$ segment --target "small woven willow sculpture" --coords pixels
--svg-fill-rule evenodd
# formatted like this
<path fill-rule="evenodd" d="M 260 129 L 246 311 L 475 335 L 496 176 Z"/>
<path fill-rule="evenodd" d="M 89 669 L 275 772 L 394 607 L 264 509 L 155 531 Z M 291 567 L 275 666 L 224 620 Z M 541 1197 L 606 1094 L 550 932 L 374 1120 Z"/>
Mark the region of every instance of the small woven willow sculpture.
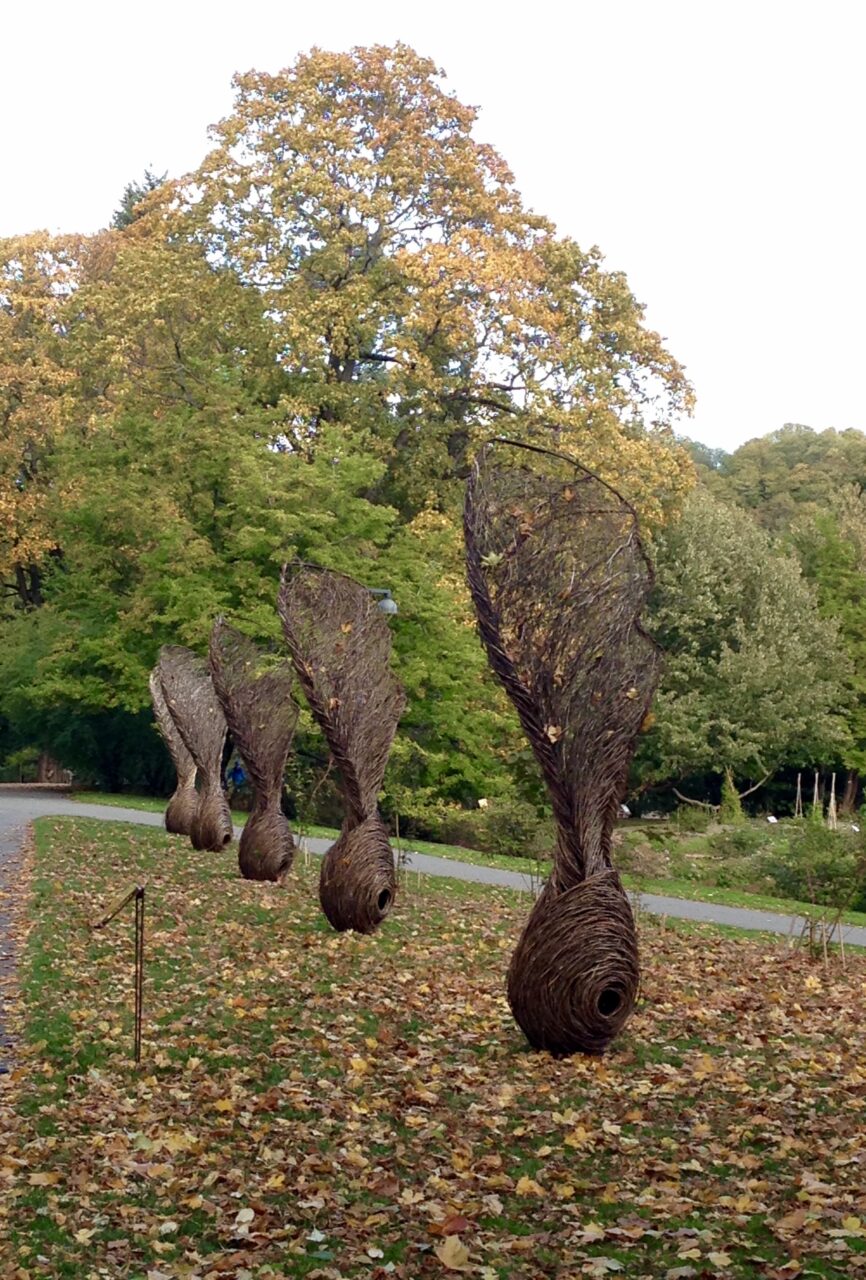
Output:
<path fill-rule="evenodd" d="M 154 713 L 158 729 L 165 742 L 177 773 L 177 784 L 166 809 L 164 818 L 165 828 L 170 833 L 189 837 L 198 807 L 198 794 L 196 788 L 196 765 L 184 744 L 166 703 L 159 677 L 159 668 L 157 667 L 150 673 L 149 685 Z"/>
<path fill-rule="evenodd" d="M 231 817 L 221 783 L 222 753 L 227 731 L 225 718 L 216 696 L 205 661 L 189 649 L 179 646 L 163 646 L 159 655 L 158 671 L 167 706 L 185 745 L 197 767 L 201 785 L 195 816 L 191 825 L 190 838 L 194 848 L 219 851 L 229 844 L 233 836 Z"/>
<path fill-rule="evenodd" d="M 491 667 L 515 706 L 549 791 L 558 830 L 551 876 L 532 909 L 511 961 L 506 988 L 513 1014 L 532 1045 L 558 1054 L 603 1052 L 632 1012 L 639 981 L 638 951 L 632 911 L 611 860 L 612 833 L 634 748 L 658 679 L 660 654 L 638 621 L 653 580 L 633 509 L 609 486 L 571 460 L 545 450 L 503 441 L 486 447 L 477 457 L 468 485 L 464 515 L 468 581 Z"/>
<path fill-rule="evenodd" d="M 391 639 L 387 621 L 369 592 L 350 577 L 311 566 L 297 564 L 284 567 L 278 605 L 286 641 L 302 690 L 325 737 L 338 770 L 346 812 L 340 835 L 324 857 L 320 878 L 320 903 L 334 929 L 372 933 L 389 913 L 396 891 L 394 860 L 387 832 L 376 807 L 395 730 L 405 703 L 404 692 L 389 667 Z"/>
<path fill-rule="evenodd" d="M 253 805 L 239 842 L 239 869 L 245 878 L 261 881 L 283 881 L 291 866 L 295 850 L 290 828 L 280 806 L 285 763 L 295 730 L 299 709 L 292 696 L 293 670 L 287 661 L 273 662 L 254 642 L 219 618 L 214 624 L 210 641 L 209 664 L 214 687 L 225 714 L 229 733 L 247 768 L 253 790 Z"/>

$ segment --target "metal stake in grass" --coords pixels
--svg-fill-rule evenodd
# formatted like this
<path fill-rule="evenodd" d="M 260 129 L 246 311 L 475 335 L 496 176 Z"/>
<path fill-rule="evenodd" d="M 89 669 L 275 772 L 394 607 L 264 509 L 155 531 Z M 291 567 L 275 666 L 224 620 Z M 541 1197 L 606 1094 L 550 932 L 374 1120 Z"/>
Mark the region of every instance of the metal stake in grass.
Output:
<path fill-rule="evenodd" d="M 135 904 L 134 943 L 135 952 L 134 967 L 135 1024 L 134 1031 L 134 1059 L 137 1065 L 141 1060 L 143 1015 L 144 940 L 145 898 L 145 886 L 136 886 L 111 912 L 90 926 L 95 931 L 103 928 L 117 917 L 132 900 Z"/>

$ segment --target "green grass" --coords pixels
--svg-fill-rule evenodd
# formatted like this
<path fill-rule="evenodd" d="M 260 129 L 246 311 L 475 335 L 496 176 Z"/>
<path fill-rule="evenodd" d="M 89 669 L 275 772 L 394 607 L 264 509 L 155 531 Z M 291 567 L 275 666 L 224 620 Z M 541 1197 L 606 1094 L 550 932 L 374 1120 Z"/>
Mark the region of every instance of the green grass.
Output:
<path fill-rule="evenodd" d="M 372 938 L 331 932 L 315 899 L 318 860 L 300 858 L 286 886 L 252 884 L 237 877 L 234 851 L 210 855 L 153 829 L 65 817 L 38 821 L 27 944 L 20 971 L 28 1018 L 12 1094 L 0 1093 L 0 1274 L 60 1277 L 169 1275 L 334 1276 L 440 1280 L 449 1271 L 435 1254 L 455 1235 L 480 1280 L 533 1280 L 541 1276 L 610 1274 L 653 1280 L 677 1268 L 739 1280 L 780 1273 L 794 1254 L 807 1274 L 841 1278 L 862 1270 L 860 1131 L 866 1102 L 857 1084 L 866 1055 L 866 1027 L 858 1015 L 866 956 L 826 968 L 779 943 L 708 927 L 640 919 L 643 976 L 638 1011 L 605 1059 L 559 1059 L 528 1051 L 503 998 L 506 966 L 528 909 L 525 895 L 462 882 L 405 875 L 394 914 Z M 127 911 L 100 932 L 88 927 L 136 882 L 147 886 L 145 1059 L 139 1071 L 130 1063 L 132 922 Z"/>

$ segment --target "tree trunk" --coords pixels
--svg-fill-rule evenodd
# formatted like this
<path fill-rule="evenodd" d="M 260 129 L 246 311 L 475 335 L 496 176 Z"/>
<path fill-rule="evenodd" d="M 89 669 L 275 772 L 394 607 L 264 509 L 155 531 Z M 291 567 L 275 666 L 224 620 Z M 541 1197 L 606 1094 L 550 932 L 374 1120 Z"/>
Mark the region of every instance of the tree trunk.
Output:
<path fill-rule="evenodd" d="M 65 770 L 57 761 L 46 752 L 42 752 L 39 756 L 37 767 L 37 782 L 57 783 L 65 780 Z"/>
<path fill-rule="evenodd" d="M 852 816 L 856 810 L 856 804 L 859 788 L 859 771 L 855 769 L 850 769 L 847 775 L 843 796 L 839 805 L 839 813 L 848 817 Z"/>

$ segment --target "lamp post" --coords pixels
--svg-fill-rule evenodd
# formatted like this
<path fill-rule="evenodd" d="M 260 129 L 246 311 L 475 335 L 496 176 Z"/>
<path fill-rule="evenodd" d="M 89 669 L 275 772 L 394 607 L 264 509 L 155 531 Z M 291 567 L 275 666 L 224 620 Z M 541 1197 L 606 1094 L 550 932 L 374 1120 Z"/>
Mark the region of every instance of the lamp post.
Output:
<path fill-rule="evenodd" d="M 368 588 L 369 593 L 377 597 L 377 606 L 383 613 L 389 616 L 393 616 L 399 613 L 397 603 L 393 598 L 390 589 L 384 588 Z"/>

